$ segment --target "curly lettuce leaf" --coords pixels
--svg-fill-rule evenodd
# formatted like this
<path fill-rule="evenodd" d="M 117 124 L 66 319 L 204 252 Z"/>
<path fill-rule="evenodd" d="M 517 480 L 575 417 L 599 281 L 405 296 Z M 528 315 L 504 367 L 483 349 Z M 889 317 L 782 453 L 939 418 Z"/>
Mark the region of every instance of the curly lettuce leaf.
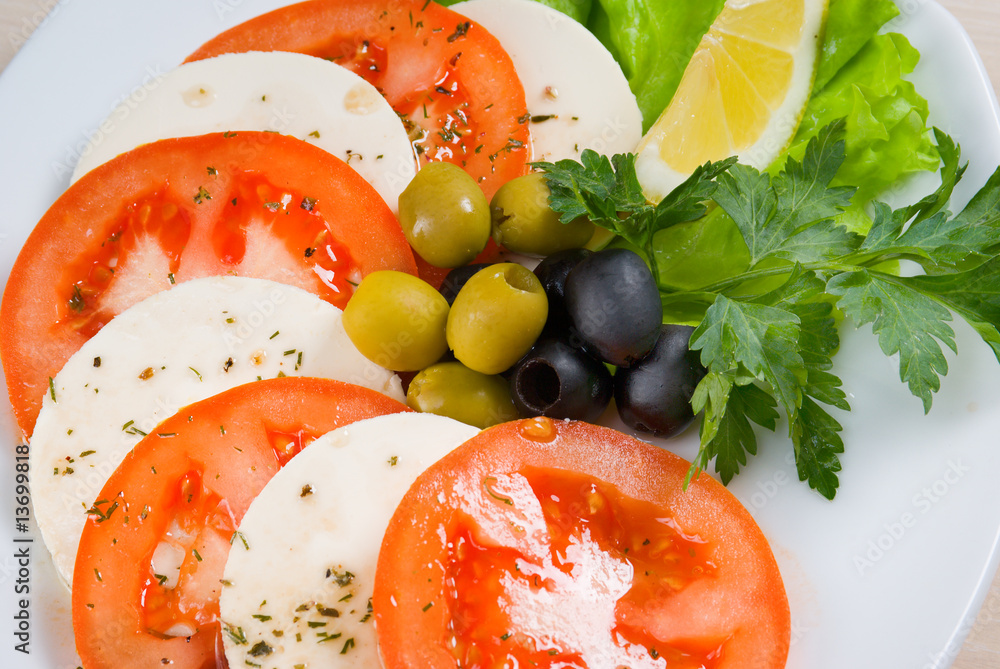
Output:
<path fill-rule="evenodd" d="M 834 185 L 851 185 L 860 187 L 852 203 L 859 208 L 908 174 L 938 168 L 940 158 L 927 125 L 928 103 L 904 77 L 912 72 L 919 58 L 917 50 L 900 34 L 890 33 L 875 36 L 811 98 L 787 155 L 797 157 L 803 153 L 806 145 L 823 127 L 840 118 L 846 118 L 846 158 L 834 181 Z"/>
<path fill-rule="evenodd" d="M 813 91 L 822 90 L 838 71 L 860 51 L 871 38 L 875 36 L 883 25 L 899 14 L 899 10 L 891 0 L 830 0 L 822 45 L 818 62 Z"/>

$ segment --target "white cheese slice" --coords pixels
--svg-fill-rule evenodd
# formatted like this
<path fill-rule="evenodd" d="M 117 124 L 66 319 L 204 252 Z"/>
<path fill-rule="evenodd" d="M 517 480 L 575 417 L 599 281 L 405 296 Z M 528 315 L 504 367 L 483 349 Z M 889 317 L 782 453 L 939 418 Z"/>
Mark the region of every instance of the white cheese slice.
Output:
<path fill-rule="evenodd" d="M 226 565 L 220 608 L 222 624 L 235 633 L 223 635 L 229 666 L 242 667 L 252 663 L 270 668 L 319 667 L 370 669 L 380 666 L 370 606 L 377 559 L 383 536 L 396 507 L 419 473 L 479 431 L 473 427 L 434 414 L 404 413 L 362 420 L 329 433 L 308 446 L 268 482 L 244 515 L 239 529 L 241 541 L 235 541 Z"/>
<path fill-rule="evenodd" d="M 61 577 L 70 585 L 78 545 L 86 515 L 112 472 L 138 441 L 180 408 L 241 384 L 279 375 L 325 377 L 370 387 L 403 402 L 404 398 L 399 377 L 364 358 L 345 335 L 339 309 L 300 289 L 266 280 L 229 276 L 190 280 L 146 299 L 116 316 L 74 354 L 55 378 L 45 399 L 30 443 L 30 464 L 33 475 L 33 504 L 39 528 Z"/>
<path fill-rule="evenodd" d="M 553 162 L 562 159 L 578 159 L 584 149 L 589 148 L 606 155 L 633 151 L 642 136 L 642 118 L 634 96 L 619 65 L 595 36 L 581 24 L 559 11 L 531 0 L 466 0 L 450 7 L 483 26 L 498 39 L 511 58 L 525 90 L 532 147 L 532 160 Z"/>
<path fill-rule="evenodd" d="M 72 177 L 73 181 L 97 166 L 140 145 L 167 138 L 239 130 L 275 131 L 311 142 L 347 162 L 379 192 L 393 211 L 397 210 L 398 196 L 415 174 L 416 165 L 413 149 L 400 119 L 376 88 L 354 73 L 330 61 L 301 54 L 281 52 L 252 52 L 224 55 L 179 66 L 139 89 L 115 108 L 92 135 L 90 145 L 83 150 Z"/>

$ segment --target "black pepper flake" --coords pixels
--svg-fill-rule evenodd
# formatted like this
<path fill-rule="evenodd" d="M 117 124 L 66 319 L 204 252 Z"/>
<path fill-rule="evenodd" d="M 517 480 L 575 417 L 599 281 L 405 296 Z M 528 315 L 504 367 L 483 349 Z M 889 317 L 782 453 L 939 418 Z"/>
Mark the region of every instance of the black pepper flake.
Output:
<path fill-rule="evenodd" d="M 314 255 L 316 249 L 312 247 L 310 247 L 305 249 L 304 254 L 305 257 L 308 258 Z"/>
<path fill-rule="evenodd" d="M 453 67 L 454 67 L 456 66 L 458 61 L 462 54 L 462 52 L 458 52 L 449 60 L 449 64 Z"/>
<path fill-rule="evenodd" d="M 303 197 L 303 198 L 300 204 L 300 208 L 306 211 L 312 212 L 317 202 L 317 198 L 307 197 Z"/>
<path fill-rule="evenodd" d="M 227 359 L 227 360 L 224 364 L 224 372 L 228 372 L 230 368 L 234 365 L 234 362 L 232 357 L 231 357 Z"/>
<path fill-rule="evenodd" d="M 472 25 L 470 21 L 466 21 L 457 25 L 455 32 L 447 37 L 447 41 L 451 43 L 464 36 L 467 35 L 468 31 Z"/>
<path fill-rule="evenodd" d="M 450 91 L 446 88 L 442 86 L 436 86 L 435 91 L 440 94 L 448 96 L 451 95 L 451 91 Z"/>
<path fill-rule="evenodd" d="M 93 360 L 93 367 L 97 368 L 101 366 L 102 362 L 100 356 L 96 356 Z"/>

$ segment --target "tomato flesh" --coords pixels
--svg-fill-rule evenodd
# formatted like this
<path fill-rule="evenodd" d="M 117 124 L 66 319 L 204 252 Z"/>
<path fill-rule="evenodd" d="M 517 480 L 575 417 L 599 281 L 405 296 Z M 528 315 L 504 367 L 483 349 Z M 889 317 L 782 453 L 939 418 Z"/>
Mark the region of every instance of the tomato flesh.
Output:
<path fill-rule="evenodd" d="M 614 609 L 620 598 L 638 602 L 686 587 L 693 580 L 712 575 L 711 546 L 697 536 L 685 536 L 670 517 L 655 505 L 628 498 L 612 486 L 569 471 L 530 469 L 518 473 L 538 501 L 541 520 L 550 539 L 547 553 L 542 560 L 526 559 L 517 549 L 477 544 L 475 519 L 463 515 L 449 533 L 455 537 L 445 580 L 450 586 L 447 599 L 452 618 L 450 645 L 459 666 L 495 666 L 515 660 L 517 666 L 558 667 L 588 667 L 586 658 L 598 655 L 618 666 L 655 666 L 649 660 L 668 659 L 668 666 L 712 668 L 716 663 L 710 658 L 720 644 L 709 643 L 698 649 L 662 643 L 642 629 L 635 629 L 616 619 Z M 546 612 L 556 608 L 574 615 L 573 627 L 560 629 Z M 487 481 L 488 494 L 504 504 L 513 500 Z"/>
<path fill-rule="evenodd" d="M 223 498 L 204 486 L 200 468 L 192 468 L 175 486 L 174 495 L 166 501 L 172 512 L 166 530 L 159 540 L 158 549 L 165 545 L 168 552 L 176 552 L 183 557 L 176 575 L 152 561 L 148 566 L 141 597 L 143 627 L 152 634 L 161 635 L 165 638 L 191 635 L 202 626 L 214 623 L 218 618 L 219 581 L 224 563 L 214 559 L 219 552 L 219 546 L 228 545 L 236 530 L 236 522 Z"/>
<path fill-rule="evenodd" d="M 211 229 L 211 245 L 219 266 L 237 274 L 247 255 L 248 231 L 256 228 L 269 239 L 283 246 L 289 256 L 304 256 L 306 265 L 321 280 L 316 289 L 320 297 L 342 309 L 352 293 L 351 283 L 360 280 L 360 272 L 347 247 L 333 237 L 325 223 L 320 206 L 314 199 L 290 189 L 279 189 L 259 174 L 238 173 L 230 176 L 228 188 L 201 188 L 192 198 L 196 203 L 217 197 L 229 202 Z M 128 275 L 128 270 L 151 273 L 153 266 L 160 266 L 158 273 L 168 285 L 188 278 L 187 268 L 182 261 L 183 253 L 190 241 L 192 229 L 190 212 L 176 201 L 176 194 L 161 189 L 129 203 L 118 218 L 120 222 L 99 246 L 79 255 L 64 268 L 58 289 L 65 297 L 56 327 L 69 327 L 86 336 L 92 336 L 117 313 L 113 305 L 105 306 L 103 296 L 114 288 L 117 273 Z M 154 247 L 162 257 L 160 262 L 149 262 L 149 252 L 138 252 L 144 245 Z M 145 267 L 129 267 L 134 260 Z"/>
<path fill-rule="evenodd" d="M 353 421 L 408 410 L 400 403 L 374 391 L 333 380 L 287 377 L 245 384 L 180 410 L 139 443 L 109 478 L 84 527 L 75 566 L 72 595 L 74 631 L 78 653 L 88 669 L 149 666 L 208 668 L 224 667 L 218 604 L 229 550 L 247 550 L 237 528 L 251 501 L 280 467 L 316 437 Z"/>
<path fill-rule="evenodd" d="M 780 669 L 788 653 L 790 620 L 787 600 L 776 563 L 760 530 L 735 498 L 718 483 L 703 473 L 682 489 L 688 462 L 607 428 L 578 423 L 533 419 L 499 425 L 483 431 L 425 471 L 404 497 L 388 527 L 377 566 L 373 603 L 384 665 L 393 669 L 432 669 L 512 667 L 588 668 Z"/>
<path fill-rule="evenodd" d="M 309 444 L 322 435 L 309 428 L 304 428 L 291 432 L 286 432 L 270 428 L 267 432 L 267 436 L 278 463 L 283 466 Z"/>

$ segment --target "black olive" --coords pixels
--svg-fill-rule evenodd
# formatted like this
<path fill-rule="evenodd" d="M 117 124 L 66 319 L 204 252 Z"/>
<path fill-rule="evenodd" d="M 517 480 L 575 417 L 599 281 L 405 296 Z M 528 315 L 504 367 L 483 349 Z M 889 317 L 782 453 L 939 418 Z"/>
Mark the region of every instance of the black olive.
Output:
<path fill-rule="evenodd" d="M 690 350 L 688 345 L 693 328 L 679 325 L 662 325 L 657 343 L 650 353 L 631 367 L 619 369 L 614 377 L 614 395 L 619 414 L 623 422 L 634 429 L 661 437 L 675 436 L 684 430 L 695 417 L 690 402 L 696 386 L 706 374 L 697 353 Z"/>
<path fill-rule="evenodd" d="M 443 295 L 450 306 L 453 304 L 455 298 L 460 290 L 470 278 L 480 270 L 490 265 L 490 263 L 475 263 L 455 268 L 449 271 L 445 277 L 438 291 Z"/>
<path fill-rule="evenodd" d="M 626 367 L 646 355 L 656 343 L 662 321 L 663 309 L 658 289 L 649 269 L 641 257 L 631 250 L 615 248 L 599 251 L 580 261 L 568 274 L 565 284 L 565 304 L 572 322 L 574 334 L 582 338 L 604 361 L 619 367 Z"/>
<path fill-rule="evenodd" d="M 546 333 L 552 332 L 553 336 L 558 336 L 570 328 L 570 320 L 566 309 L 564 295 L 566 278 L 572 269 L 581 261 L 594 253 L 585 248 L 563 250 L 545 258 L 535 267 L 534 272 L 539 279 L 547 295 L 549 308 L 546 326 Z"/>
<path fill-rule="evenodd" d="M 609 403 L 613 392 L 613 381 L 610 373 L 605 365 L 584 352 L 556 339 L 545 339 L 536 344 L 512 369 L 509 378 L 514 405 L 523 415 L 532 416 L 543 415 L 554 418 L 566 418 L 593 422 L 601 415 Z"/>

